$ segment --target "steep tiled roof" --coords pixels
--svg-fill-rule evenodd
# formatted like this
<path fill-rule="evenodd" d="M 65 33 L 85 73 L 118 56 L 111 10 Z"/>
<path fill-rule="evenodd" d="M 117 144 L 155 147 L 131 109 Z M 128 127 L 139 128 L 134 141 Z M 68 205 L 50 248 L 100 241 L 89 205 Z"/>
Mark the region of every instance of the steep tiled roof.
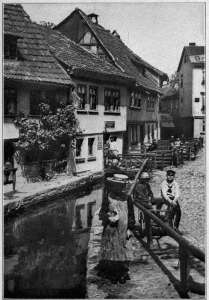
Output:
<path fill-rule="evenodd" d="M 46 39 L 51 51 L 56 57 L 59 61 L 70 67 L 71 74 L 91 77 L 92 76 L 96 79 L 102 79 L 114 81 L 114 80 L 119 81 L 123 80 L 125 83 L 125 80 L 130 82 L 133 84 L 136 80 L 124 72 L 120 71 L 118 68 L 104 60 L 93 54 L 85 48 L 77 44 L 62 34 L 58 31 L 54 30 L 46 29 Z"/>
<path fill-rule="evenodd" d="M 151 66 L 130 50 L 123 42 L 120 38 L 110 33 L 110 31 L 105 29 L 100 25 L 93 23 L 83 11 L 77 8 L 76 10 L 84 20 L 94 34 L 96 38 L 103 47 L 106 52 L 112 59 L 112 60 L 117 67 L 123 71 L 136 78 L 137 84 L 146 88 L 147 89 L 159 92 L 162 92 L 160 88 L 152 81 L 141 74 L 140 73 L 136 65 L 136 64 L 145 66 L 145 63 L 147 67 L 151 68 Z M 156 73 L 159 70 L 152 68 Z M 166 74 L 160 71 L 160 75 L 164 74 L 165 76 Z"/>
<path fill-rule="evenodd" d="M 44 37 L 44 33 L 41 26 L 31 22 L 29 16 L 24 11 L 21 5 L 17 4 L 4 4 L 4 33 L 16 36 L 17 38 L 17 45 L 19 60 L 4 60 L 4 77 L 9 79 L 22 80 L 61 84 L 66 84 L 64 85 L 72 84 L 70 77 L 50 52 Z"/>
<path fill-rule="evenodd" d="M 179 71 L 182 61 L 182 60 L 184 56 L 184 54 L 189 56 L 200 55 L 204 55 L 205 53 L 205 47 L 203 46 L 198 46 L 194 45 L 192 46 L 185 46 L 183 49 L 179 63 L 177 71 Z"/>
<path fill-rule="evenodd" d="M 203 55 L 205 52 L 204 46 L 187 46 L 186 45 L 185 50 L 188 56 L 189 54 L 189 56 L 196 55 Z"/>

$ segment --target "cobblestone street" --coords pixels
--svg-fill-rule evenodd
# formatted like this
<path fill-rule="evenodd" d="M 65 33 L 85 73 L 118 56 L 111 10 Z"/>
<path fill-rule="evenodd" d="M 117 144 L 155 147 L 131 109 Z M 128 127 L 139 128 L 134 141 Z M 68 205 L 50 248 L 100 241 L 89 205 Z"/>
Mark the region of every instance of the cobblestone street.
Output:
<path fill-rule="evenodd" d="M 205 150 L 201 150 L 198 154 L 196 160 L 192 161 L 186 161 L 182 167 L 175 168 L 176 174 L 176 179 L 179 184 L 181 193 L 181 200 L 179 201 L 182 209 L 182 216 L 180 225 L 180 229 L 185 235 L 189 236 L 192 241 L 200 247 L 204 249 L 205 225 L 206 206 L 205 193 Z M 153 175 L 152 186 L 153 191 L 156 196 L 159 196 L 160 184 L 165 177 L 165 171 L 155 171 Z"/>

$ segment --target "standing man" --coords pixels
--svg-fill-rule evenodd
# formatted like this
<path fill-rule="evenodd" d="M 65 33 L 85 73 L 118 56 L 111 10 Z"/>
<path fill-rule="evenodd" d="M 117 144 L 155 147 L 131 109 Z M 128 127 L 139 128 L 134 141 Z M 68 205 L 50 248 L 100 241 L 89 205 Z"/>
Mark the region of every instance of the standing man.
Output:
<path fill-rule="evenodd" d="M 152 209 L 153 193 L 150 186 L 149 181 L 150 181 L 150 177 L 148 172 L 142 172 L 142 173 L 139 180 L 136 185 L 134 192 L 134 202 L 138 203 L 142 205 L 147 209 Z M 144 213 L 145 230 L 145 234 L 147 237 L 148 244 L 149 243 L 151 243 L 151 225 L 150 218 L 145 214 Z"/>
<path fill-rule="evenodd" d="M 169 223 L 172 228 L 173 226 L 175 230 L 178 231 L 178 229 L 181 217 L 181 209 L 178 201 L 180 196 L 179 186 L 177 182 L 175 180 L 175 171 L 173 170 L 168 170 L 167 172 L 167 176 L 166 180 L 163 181 L 161 185 L 161 194 L 164 200 L 169 206 Z M 173 223 L 173 218 L 175 218 Z"/>

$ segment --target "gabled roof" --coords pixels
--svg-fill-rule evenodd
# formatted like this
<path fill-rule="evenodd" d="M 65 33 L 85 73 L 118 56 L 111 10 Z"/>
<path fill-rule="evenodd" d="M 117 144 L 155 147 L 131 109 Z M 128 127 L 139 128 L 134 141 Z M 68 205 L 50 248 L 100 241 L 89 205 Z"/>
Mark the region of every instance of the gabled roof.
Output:
<path fill-rule="evenodd" d="M 96 80 L 104 80 L 113 82 L 114 80 L 118 82 L 128 83 L 133 85 L 135 83 L 135 79 L 124 72 L 120 71 L 117 67 L 93 54 L 85 48 L 77 44 L 58 31 L 54 30 L 46 29 L 45 36 L 46 39 L 51 51 L 57 59 L 67 67 L 72 75 L 83 77 L 92 78 Z"/>
<path fill-rule="evenodd" d="M 68 85 L 73 83 L 70 77 L 50 52 L 44 37 L 44 33 L 42 27 L 34 23 L 32 23 L 29 17 L 25 12 L 20 4 L 4 4 L 4 34 L 13 35 L 17 37 L 17 48 L 19 55 L 19 60 L 4 60 L 4 77 L 8 79 L 20 80 L 36 82 L 42 82 Z"/>
<path fill-rule="evenodd" d="M 183 58 L 185 55 L 189 56 L 200 55 L 204 55 L 205 53 L 205 47 L 203 46 L 199 46 L 194 45 L 190 46 L 186 46 L 183 48 L 181 56 L 178 67 L 177 71 L 178 73 L 181 66 Z"/>
<path fill-rule="evenodd" d="M 161 93 L 161 89 L 155 83 L 149 79 L 144 77 L 139 71 L 136 64 L 146 67 L 161 76 L 167 77 L 167 75 L 148 64 L 127 47 L 120 38 L 111 34 L 109 30 L 107 30 L 100 25 L 93 23 L 87 15 L 80 9 L 76 9 L 76 10 L 59 24 L 55 28 L 57 29 L 76 13 L 78 13 L 85 22 L 103 49 L 110 58 L 116 67 L 132 76 L 136 78 L 137 84 L 149 90 L 155 91 Z"/>

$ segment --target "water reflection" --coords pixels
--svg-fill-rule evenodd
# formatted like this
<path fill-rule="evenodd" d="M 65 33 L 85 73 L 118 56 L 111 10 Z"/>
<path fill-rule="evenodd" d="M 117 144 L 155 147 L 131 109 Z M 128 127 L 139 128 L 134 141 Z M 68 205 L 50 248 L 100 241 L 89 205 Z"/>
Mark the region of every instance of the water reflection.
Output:
<path fill-rule="evenodd" d="M 4 273 L 5 275 L 5 297 L 23 298 L 85 298 L 85 290 L 86 258 L 89 235 L 89 231 L 95 210 L 100 208 L 102 192 L 101 187 L 97 187 L 88 195 L 75 199 L 68 197 L 61 199 L 50 205 L 38 209 L 32 213 L 17 218 L 5 224 L 5 235 L 4 239 L 5 253 Z"/>

